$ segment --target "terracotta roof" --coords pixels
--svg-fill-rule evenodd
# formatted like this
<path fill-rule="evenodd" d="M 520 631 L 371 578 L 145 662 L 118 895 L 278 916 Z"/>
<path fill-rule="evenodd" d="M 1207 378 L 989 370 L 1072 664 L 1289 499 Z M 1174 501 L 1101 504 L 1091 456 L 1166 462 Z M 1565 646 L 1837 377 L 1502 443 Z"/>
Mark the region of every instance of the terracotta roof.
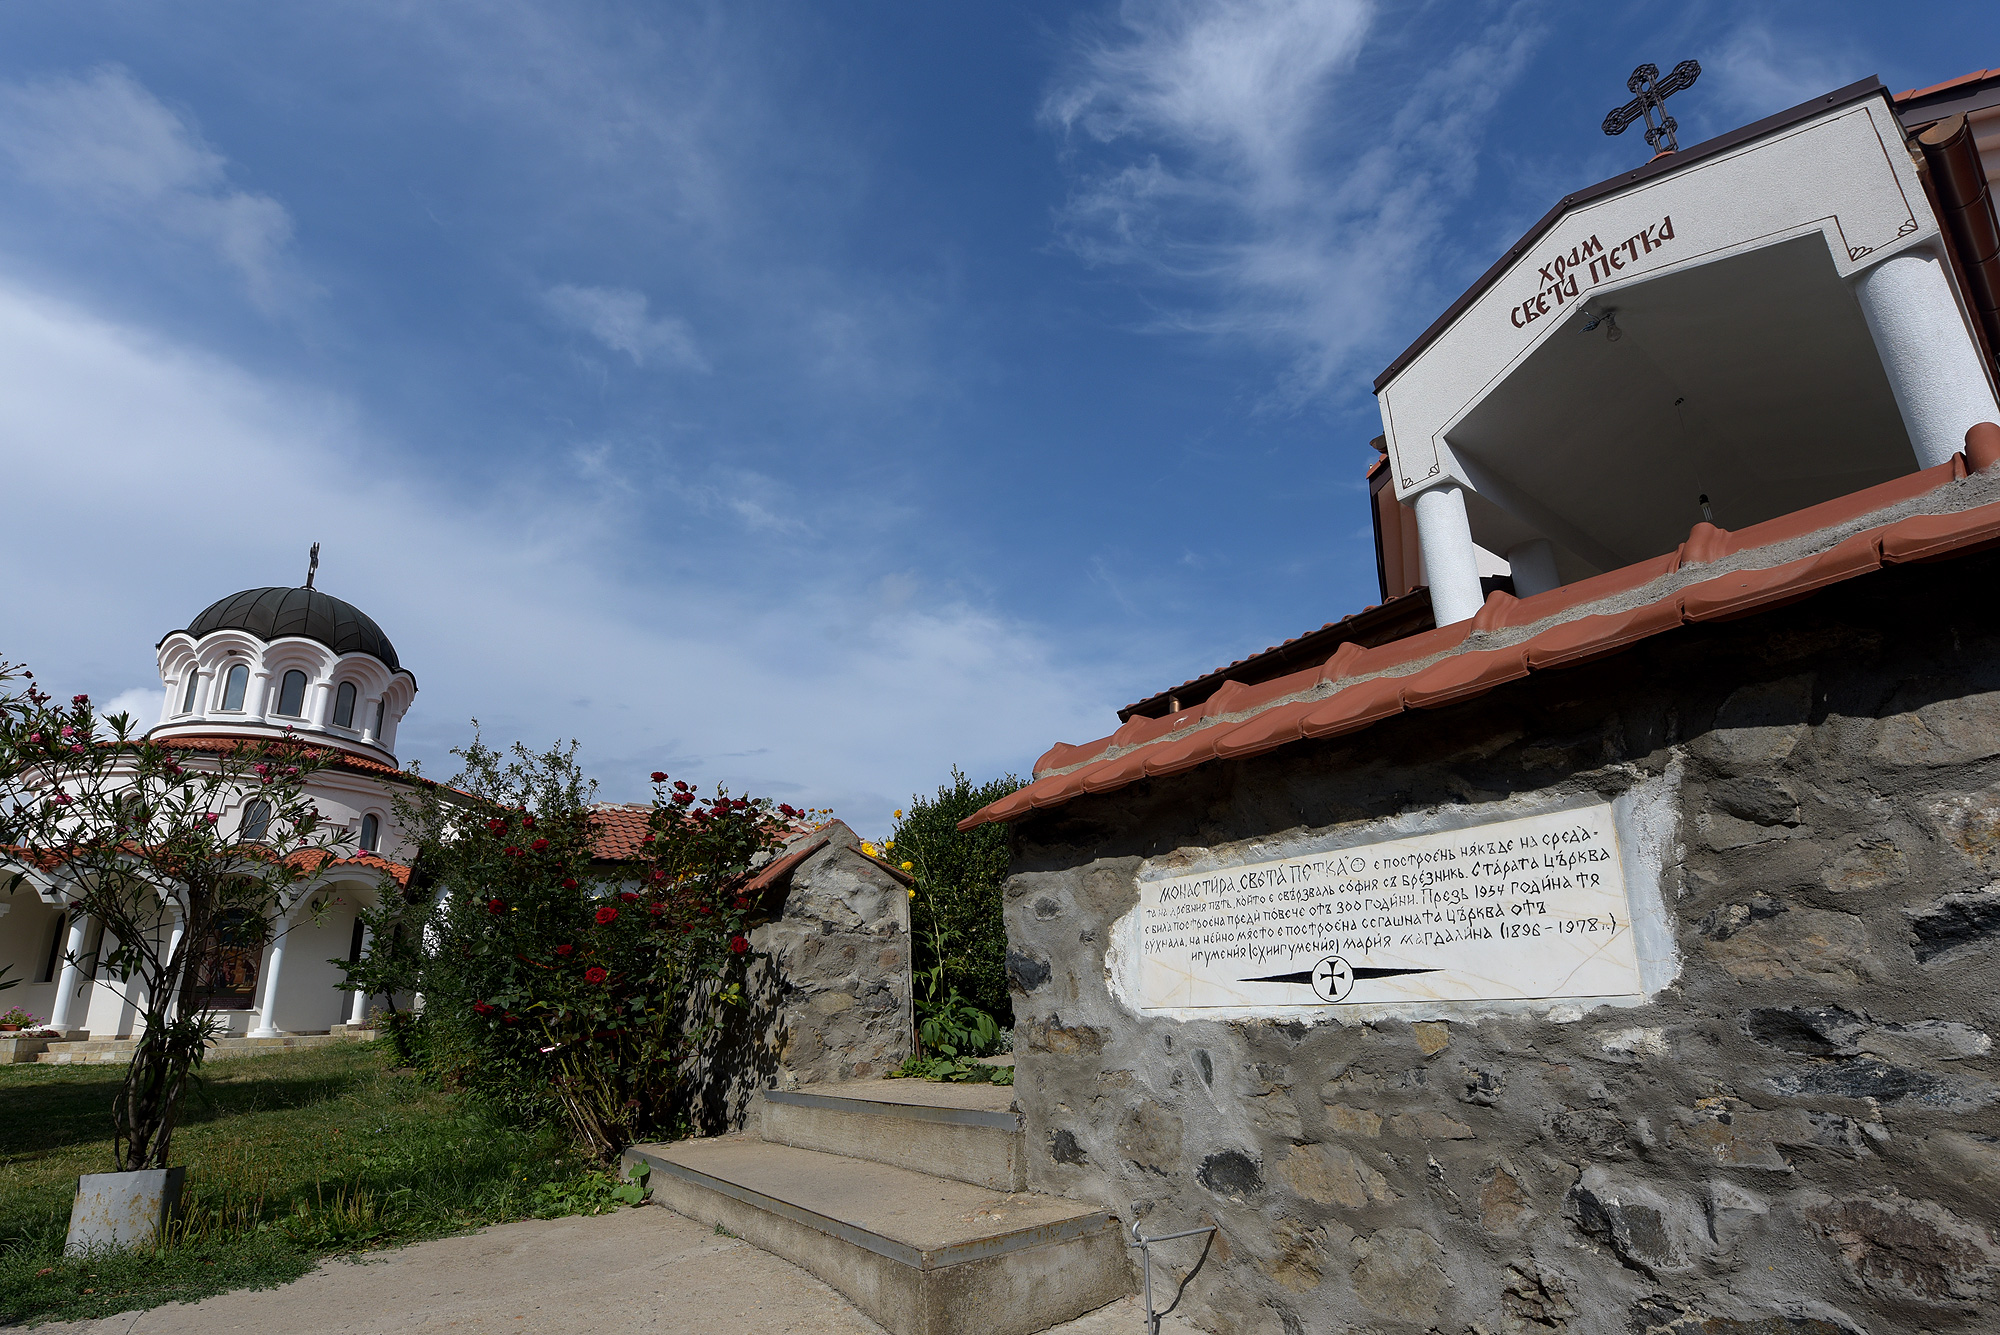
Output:
<path fill-rule="evenodd" d="M 438 786 L 432 781 L 376 760 L 347 751 L 334 744 L 315 739 L 299 738 L 300 744 L 328 755 L 334 768 L 383 777 L 413 785 Z M 278 739 L 246 739 L 228 736 L 179 735 L 151 739 L 155 744 L 167 749 L 224 754 L 229 754 L 247 744 L 258 742 L 268 743 Z"/>
<path fill-rule="evenodd" d="M 1117 711 L 1121 722 L 1140 714 L 1158 718 L 1171 711 L 1171 701 L 1179 700 L 1184 710 L 1199 705 L 1230 681 L 1251 684 L 1279 675 L 1288 667 L 1309 660 L 1317 664 L 1338 644 L 1351 641 L 1371 646 L 1403 637 L 1435 625 L 1427 589 L 1421 588 L 1377 604 L 1263 650 Z"/>
<path fill-rule="evenodd" d="M 1989 80 L 2000 81 L 2000 69 L 1983 69 L 1974 71 L 1940 83 L 1921 88 L 1913 88 L 1893 95 L 1892 101 L 1898 104 L 1924 99 L 1944 92 L 1964 90 L 1969 91 L 1971 86 L 1983 83 Z"/>
<path fill-rule="evenodd" d="M 594 860 L 616 862 L 640 857 L 650 828 L 651 804 L 637 803 L 600 803 L 590 809 L 598 830 L 591 844 Z M 821 828 L 821 824 L 779 816 L 783 837 L 789 841 Z"/>
<path fill-rule="evenodd" d="M 314 873 L 322 872 L 331 867 L 363 867 L 387 873 L 401 886 L 408 886 L 412 869 L 373 853 L 361 852 L 351 856 L 329 859 L 328 850 L 314 849 L 293 855 L 292 861 Z"/>
<path fill-rule="evenodd" d="M 1171 775 L 1214 760 L 1254 756 L 1297 741 L 1348 735 L 1412 709 L 1440 708 L 1471 699 L 1529 674 L 1587 663 L 1688 624 L 1746 616 L 1778 607 L 1884 566 L 1953 557 L 2000 543 L 2000 459 L 2000 425 L 1986 423 L 1968 431 L 1966 452 L 1943 464 L 1731 533 L 1703 522 L 1676 551 L 1523 599 L 1496 591 L 1474 618 L 1373 648 L 1344 643 L 1326 662 L 1256 686 L 1226 685 L 1203 706 L 1163 719 L 1133 718 L 1108 737 L 1080 746 L 1059 744 L 1038 762 L 1033 782 L 959 823 L 964 830 L 1061 805 L 1082 794 L 1114 791 L 1148 777 Z"/>

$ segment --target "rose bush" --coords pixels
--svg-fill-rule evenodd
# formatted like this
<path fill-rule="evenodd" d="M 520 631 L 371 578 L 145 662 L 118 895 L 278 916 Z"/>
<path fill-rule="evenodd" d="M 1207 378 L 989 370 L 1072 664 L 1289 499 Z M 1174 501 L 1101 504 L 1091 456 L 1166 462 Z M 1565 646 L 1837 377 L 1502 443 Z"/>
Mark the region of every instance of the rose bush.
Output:
<path fill-rule="evenodd" d="M 717 792 L 705 798 L 659 773 L 645 836 L 635 853 L 613 862 L 600 857 L 605 817 L 592 808 L 593 785 L 581 778 L 572 746 L 537 755 L 516 744 L 507 760 L 477 741 L 459 753 L 466 767 L 449 788 L 426 790 L 398 804 L 397 818 L 419 849 L 416 880 L 423 902 L 378 910 L 370 959 L 350 969 L 351 983 L 374 992 L 421 992 L 431 1058 L 447 1077 L 523 1112 L 554 1108 L 582 1146 L 609 1159 L 634 1140 L 671 1134 L 684 1111 L 686 1064 L 728 1005 L 739 1002 L 752 904 L 737 892 L 755 857 L 779 844 L 784 825 L 770 803 Z"/>

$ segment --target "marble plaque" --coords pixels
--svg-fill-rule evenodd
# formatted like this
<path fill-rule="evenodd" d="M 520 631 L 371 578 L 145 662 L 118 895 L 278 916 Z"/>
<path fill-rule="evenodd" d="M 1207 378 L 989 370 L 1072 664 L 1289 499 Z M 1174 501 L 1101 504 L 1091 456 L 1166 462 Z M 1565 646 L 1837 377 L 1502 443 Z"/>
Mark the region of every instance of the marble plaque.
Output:
<path fill-rule="evenodd" d="M 1142 880 L 1136 922 L 1143 1008 L 1327 1006 L 1345 1004 L 1618 997 L 1642 992 L 1622 862 L 1610 804 L 1599 805 L 1261 862 Z"/>

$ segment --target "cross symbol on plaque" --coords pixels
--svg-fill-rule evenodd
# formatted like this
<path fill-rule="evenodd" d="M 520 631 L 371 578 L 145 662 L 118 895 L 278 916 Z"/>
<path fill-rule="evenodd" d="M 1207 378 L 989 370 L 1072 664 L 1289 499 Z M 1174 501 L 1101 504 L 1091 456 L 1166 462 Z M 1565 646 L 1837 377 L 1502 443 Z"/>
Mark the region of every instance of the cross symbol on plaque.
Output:
<path fill-rule="evenodd" d="M 1324 1000 L 1336 1002 L 1342 1000 L 1351 991 L 1354 980 L 1354 971 L 1347 961 L 1337 956 L 1324 959 L 1313 970 L 1311 981 L 1316 993 Z"/>
<path fill-rule="evenodd" d="M 1695 60 L 1685 60 L 1676 65 L 1663 80 L 1656 66 L 1649 63 L 1637 67 L 1628 80 L 1628 90 L 1636 94 L 1632 100 L 1608 113 L 1601 125 L 1604 133 L 1610 136 L 1621 135 L 1629 125 L 1643 116 L 1648 127 L 1643 137 L 1654 151 L 1679 151 L 1675 134 L 1678 124 L 1665 110 L 1664 99 L 1693 85 L 1700 73 L 1700 66 Z"/>

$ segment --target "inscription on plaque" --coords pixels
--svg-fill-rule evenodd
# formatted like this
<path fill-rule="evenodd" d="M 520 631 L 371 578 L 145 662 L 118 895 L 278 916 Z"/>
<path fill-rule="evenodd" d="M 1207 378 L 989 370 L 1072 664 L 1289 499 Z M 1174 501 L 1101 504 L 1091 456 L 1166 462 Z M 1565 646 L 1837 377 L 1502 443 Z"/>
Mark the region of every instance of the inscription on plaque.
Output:
<path fill-rule="evenodd" d="M 1611 806 L 1602 805 L 1366 844 L 1333 851 L 1141 881 L 1136 924 L 1143 1008 L 1307 1006 L 1628 996 L 1642 992 L 1625 881 Z"/>

